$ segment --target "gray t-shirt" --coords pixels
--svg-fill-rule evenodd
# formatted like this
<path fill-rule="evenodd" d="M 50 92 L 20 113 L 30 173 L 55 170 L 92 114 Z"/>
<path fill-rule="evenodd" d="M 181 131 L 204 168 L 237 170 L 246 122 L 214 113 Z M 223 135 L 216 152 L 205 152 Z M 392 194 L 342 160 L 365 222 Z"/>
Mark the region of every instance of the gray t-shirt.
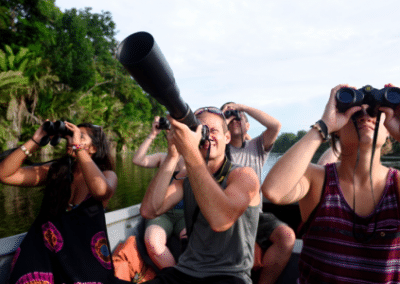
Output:
<path fill-rule="evenodd" d="M 244 143 L 244 147 L 240 148 L 237 148 L 229 144 L 228 146 L 231 155 L 231 159 L 232 163 L 240 165 L 246 167 L 250 167 L 254 169 L 258 177 L 261 185 L 262 169 L 267 159 L 271 149 L 272 149 L 272 144 L 268 149 L 264 150 L 263 141 L 263 134 L 249 141 L 247 139 Z"/>
<path fill-rule="evenodd" d="M 219 276 L 223 275 L 240 277 L 247 283 L 252 283 L 250 276 L 251 269 L 254 261 L 254 248 L 259 216 L 259 206 L 249 206 L 246 210 L 230 228 L 223 232 L 216 232 L 211 229 L 208 222 L 200 211 L 194 224 L 187 248 L 179 258 L 176 268 L 182 272 L 193 277 L 202 278 L 212 276 Z M 184 195 L 185 217 L 188 228 L 192 226 L 193 215 L 196 207 L 198 206 L 191 188 L 188 179 L 184 180 Z M 221 185 L 222 188 L 226 188 L 226 178 Z M 237 167 L 235 165 L 232 170 Z"/>

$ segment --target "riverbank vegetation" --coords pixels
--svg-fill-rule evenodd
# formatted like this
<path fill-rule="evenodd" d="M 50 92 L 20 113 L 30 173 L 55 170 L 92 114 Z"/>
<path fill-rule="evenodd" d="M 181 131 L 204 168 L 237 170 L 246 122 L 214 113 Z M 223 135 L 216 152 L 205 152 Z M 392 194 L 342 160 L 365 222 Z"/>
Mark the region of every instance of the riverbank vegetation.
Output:
<path fill-rule="evenodd" d="M 115 152 L 134 151 L 149 133 L 154 115 L 165 115 L 165 108 L 143 91 L 123 68 L 114 55 L 119 42 L 115 39 L 116 27 L 109 12 L 93 13 L 89 7 L 82 10 L 73 9 L 62 11 L 55 5 L 55 0 L 3 0 L 0 9 L 0 36 L 2 40 L 0 46 L 0 151 L 12 148 L 27 140 L 46 119 L 53 120 L 63 119 L 76 123 L 87 121 L 102 126 L 110 138 Z M 161 136 L 154 143 L 155 150 L 159 148 L 165 149 L 165 140 Z M 52 151 L 52 147 L 44 147 L 48 151 Z"/>

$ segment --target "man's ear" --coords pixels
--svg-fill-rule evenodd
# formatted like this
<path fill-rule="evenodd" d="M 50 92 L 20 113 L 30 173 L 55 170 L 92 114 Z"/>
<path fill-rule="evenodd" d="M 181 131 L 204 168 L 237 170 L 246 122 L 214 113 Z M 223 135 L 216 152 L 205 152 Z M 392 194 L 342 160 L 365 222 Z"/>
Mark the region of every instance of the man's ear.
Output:
<path fill-rule="evenodd" d="M 246 128 L 246 133 L 248 131 L 250 127 L 250 123 L 248 122 L 247 121 L 245 126 Z"/>
<path fill-rule="evenodd" d="M 229 144 L 231 140 L 231 135 L 230 131 L 227 131 L 225 134 L 225 140 L 226 144 Z"/>

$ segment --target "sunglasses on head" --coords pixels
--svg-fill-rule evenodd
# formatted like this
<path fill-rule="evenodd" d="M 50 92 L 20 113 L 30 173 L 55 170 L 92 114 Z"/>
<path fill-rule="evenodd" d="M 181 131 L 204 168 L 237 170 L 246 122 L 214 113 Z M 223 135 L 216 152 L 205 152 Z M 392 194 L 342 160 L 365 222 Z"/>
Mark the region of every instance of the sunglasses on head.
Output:
<path fill-rule="evenodd" d="M 219 115 L 225 120 L 226 119 L 224 114 L 219 108 L 215 107 L 204 107 L 197 109 L 194 113 L 195 117 L 205 112 L 207 112 Z"/>

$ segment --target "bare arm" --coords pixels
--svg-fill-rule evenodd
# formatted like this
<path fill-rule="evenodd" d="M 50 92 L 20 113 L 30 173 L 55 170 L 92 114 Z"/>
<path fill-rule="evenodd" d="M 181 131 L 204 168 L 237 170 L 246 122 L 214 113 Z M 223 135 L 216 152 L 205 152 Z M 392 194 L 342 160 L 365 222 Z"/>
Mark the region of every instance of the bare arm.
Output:
<path fill-rule="evenodd" d="M 247 106 L 243 105 L 239 105 L 241 110 L 247 113 L 248 114 L 260 123 L 267 128 L 263 133 L 263 143 L 264 149 L 268 149 L 275 141 L 278 135 L 281 128 L 281 124 L 278 120 L 264 112 L 260 110 Z"/>
<path fill-rule="evenodd" d="M 286 204 L 295 202 L 300 200 L 308 194 L 310 189 L 314 188 L 319 189 L 321 178 L 323 179 L 323 168 L 316 165 L 310 164 L 312 157 L 322 142 L 322 138 L 318 130 L 313 128 L 299 141 L 286 152 L 271 169 L 263 183 L 261 188 L 263 193 L 271 202 L 279 204 Z M 326 106 L 322 119 L 327 126 L 329 133 L 334 132 L 342 128 L 348 121 L 352 115 L 362 107 L 354 107 L 348 110 L 344 113 L 337 113 L 335 95 L 338 90 L 346 85 L 339 85 L 331 90 L 330 98 Z"/>
<path fill-rule="evenodd" d="M 264 196 L 273 203 L 280 204 L 288 204 L 296 202 L 303 198 L 308 192 L 311 182 L 310 178 L 315 171 L 313 165 L 310 164 L 312 158 L 322 141 L 320 133 L 315 129 L 311 129 L 305 136 L 288 150 L 275 164 L 269 172 L 261 187 Z"/>
<path fill-rule="evenodd" d="M 160 132 L 161 130 L 156 127 L 159 125 L 159 119 L 161 119 L 157 116 L 153 120 L 151 132 L 148 136 L 142 143 L 139 147 L 137 151 L 136 151 L 132 160 L 133 163 L 139 166 L 149 168 L 156 168 L 160 167 L 161 163 L 162 163 L 166 156 L 164 153 L 158 153 L 151 155 L 147 155 L 148 150 L 153 141 Z"/>
<path fill-rule="evenodd" d="M 50 167 L 51 163 L 46 164 L 38 166 L 34 166 L 20 167 L 23 163 L 27 156 L 20 148 L 18 148 L 6 157 L 0 164 L 0 182 L 6 184 L 11 185 L 31 187 L 42 185 L 46 180 L 48 171 Z M 40 147 L 32 140 L 28 140 L 24 145 L 29 152 L 32 153 Z M 46 133 L 42 129 L 42 125 L 35 133 L 33 139 L 38 142 Z"/>
<path fill-rule="evenodd" d="M 197 202 L 202 213 L 214 231 L 221 232 L 229 229 L 245 211 L 251 203 L 254 207 L 259 201 L 258 191 L 259 185 L 258 179 L 253 169 L 249 168 L 239 168 L 230 173 L 228 180 L 228 186 L 224 191 L 209 172 L 203 160 L 198 160 L 188 159 L 186 164 L 190 183 Z"/>
<path fill-rule="evenodd" d="M 147 219 L 152 219 L 166 212 L 180 201 L 183 197 L 183 180 L 174 180 L 170 185 L 170 181 L 179 159 L 179 155 L 176 151 L 172 155 L 169 150 L 169 153 L 164 161 L 161 165 L 160 168 L 150 183 L 141 204 L 140 212 L 143 217 Z"/>
<path fill-rule="evenodd" d="M 117 176 L 115 172 L 110 170 L 102 172 L 95 163 L 90 156 L 86 151 L 78 151 L 77 154 L 77 162 L 81 169 L 86 184 L 91 194 L 94 198 L 103 202 L 103 205 L 106 205 L 116 191 L 118 180 Z"/>

